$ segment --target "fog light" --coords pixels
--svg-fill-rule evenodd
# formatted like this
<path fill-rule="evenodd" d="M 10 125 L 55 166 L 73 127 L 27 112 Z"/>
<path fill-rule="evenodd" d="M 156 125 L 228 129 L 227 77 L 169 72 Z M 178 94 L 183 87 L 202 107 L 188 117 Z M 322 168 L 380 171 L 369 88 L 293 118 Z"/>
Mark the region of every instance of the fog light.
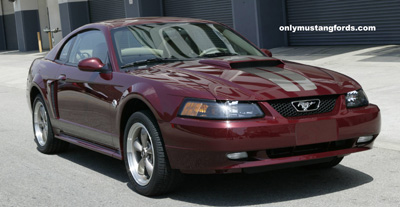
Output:
<path fill-rule="evenodd" d="M 235 160 L 240 159 L 247 158 L 248 156 L 247 152 L 237 152 L 233 153 L 229 153 L 225 156 L 227 156 L 227 158 Z"/>
<path fill-rule="evenodd" d="M 373 138 L 373 136 L 371 135 L 369 136 L 362 136 L 358 138 L 357 143 L 358 144 L 366 143 L 372 140 Z"/>

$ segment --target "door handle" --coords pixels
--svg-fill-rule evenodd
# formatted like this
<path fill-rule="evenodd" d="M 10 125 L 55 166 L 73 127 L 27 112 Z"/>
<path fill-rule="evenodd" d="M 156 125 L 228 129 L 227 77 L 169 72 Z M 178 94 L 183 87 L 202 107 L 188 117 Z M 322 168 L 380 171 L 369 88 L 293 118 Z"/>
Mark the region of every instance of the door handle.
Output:
<path fill-rule="evenodd" d="M 67 79 L 65 74 L 61 74 L 58 78 L 59 81 L 63 82 L 67 81 L 65 80 Z"/>

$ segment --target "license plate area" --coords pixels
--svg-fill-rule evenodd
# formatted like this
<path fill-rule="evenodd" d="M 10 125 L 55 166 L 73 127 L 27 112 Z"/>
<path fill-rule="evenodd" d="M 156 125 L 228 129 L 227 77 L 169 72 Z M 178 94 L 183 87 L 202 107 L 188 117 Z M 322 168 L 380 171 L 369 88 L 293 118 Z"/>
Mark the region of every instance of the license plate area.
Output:
<path fill-rule="evenodd" d="M 322 121 L 317 121 L 300 123 L 296 124 L 296 144 L 297 146 L 302 145 L 306 145 L 325 142 L 336 141 L 338 138 L 337 125 L 336 120 L 320 120 Z"/>

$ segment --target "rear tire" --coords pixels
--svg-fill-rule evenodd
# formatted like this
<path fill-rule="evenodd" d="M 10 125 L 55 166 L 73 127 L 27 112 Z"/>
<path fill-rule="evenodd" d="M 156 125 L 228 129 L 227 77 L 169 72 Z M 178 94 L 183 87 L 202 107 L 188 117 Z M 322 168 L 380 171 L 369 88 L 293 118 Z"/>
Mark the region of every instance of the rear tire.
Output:
<path fill-rule="evenodd" d="M 52 130 L 52 126 L 50 120 L 43 98 L 39 95 L 37 95 L 34 101 L 33 105 L 32 116 L 34 136 L 38 151 L 39 151 L 45 154 L 52 154 L 61 152 L 65 151 L 68 147 L 69 143 L 55 138 Z"/>
<path fill-rule="evenodd" d="M 312 169 L 325 169 L 334 167 L 340 163 L 343 159 L 345 157 L 335 157 L 334 159 L 328 162 L 320 163 L 306 166 L 307 168 Z"/>
<path fill-rule="evenodd" d="M 182 175 L 178 170 L 174 170 L 170 168 L 166 154 L 163 146 L 161 134 L 157 124 L 151 113 L 148 111 L 139 111 L 132 114 L 127 123 L 124 135 L 124 156 L 125 166 L 131 183 L 135 191 L 146 196 L 154 196 L 170 192 L 176 188 L 180 183 L 182 179 Z"/>

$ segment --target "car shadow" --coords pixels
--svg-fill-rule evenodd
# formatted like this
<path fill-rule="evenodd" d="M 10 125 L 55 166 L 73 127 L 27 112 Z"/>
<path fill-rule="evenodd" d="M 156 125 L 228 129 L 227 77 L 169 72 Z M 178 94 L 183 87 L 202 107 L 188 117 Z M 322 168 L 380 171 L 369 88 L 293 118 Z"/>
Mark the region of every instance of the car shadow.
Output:
<path fill-rule="evenodd" d="M 351 168 L 341 165 L 339 165 L 334 168 L 313 170 L 304 168 L 296 168 L 273 171 L 257 174 L 238 174 L 216 175 L 191 175 L 185 182 L 182 188 L 178 190 L 173 194 L 168 195 L 169 198 L 186 202 L 203 205 L 222 206 L 231 206 L 252 205 L 281 202 L 318 196 L 336 192 L 356 187 L 373 181 L 372 177 L 366 174 Z"/>
<path fill-rule="evenodd" d="M 180 188 L 173 192 L 163 196 L 154 197 L 154 199 L 171 199 L 194 204 L 217 206 L 228 206 L 251 205 L 263 204 L 294 200 L 324 195 L 357 187 L 373 181 L 372 177 L 362 172 L 342 165 L 339 165 L 331 169 L 318 169 L 296 168 L 279 170 L 256 174 L 229 174 L 207 175 L 186 175 L 183 183 Z M 67 152 L 59 154 L 58 156 L 95 171 L 126 184 L 129 190 L 133 188 L 126 173 L 124 165 L 122 161 L 73 145 L 72 144 Z"/>
<path fill-rule="evenodd" d="M 121 182 L 127 183 L 129 179 L 126 173 L 124 162 L 114 158 L 92 151 L 72 144 L 71 143 L 67 151 L 57 155 L 60 157 L 100 173 Z"/>

